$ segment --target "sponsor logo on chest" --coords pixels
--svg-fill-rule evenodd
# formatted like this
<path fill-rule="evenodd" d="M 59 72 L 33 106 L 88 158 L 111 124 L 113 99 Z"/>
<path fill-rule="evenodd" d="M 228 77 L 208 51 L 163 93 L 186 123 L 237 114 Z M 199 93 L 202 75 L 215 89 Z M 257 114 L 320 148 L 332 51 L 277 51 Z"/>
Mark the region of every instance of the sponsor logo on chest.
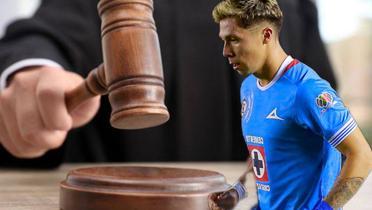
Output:
<path fill-rule="evenodd" d="M 264 140 L 263 137 L 258 136 L 254 136 L 249 135 L 245 136 L 245 140 L 247 145 L 250 144 L 259 144 L 263 145 L 264 144 Z"/>

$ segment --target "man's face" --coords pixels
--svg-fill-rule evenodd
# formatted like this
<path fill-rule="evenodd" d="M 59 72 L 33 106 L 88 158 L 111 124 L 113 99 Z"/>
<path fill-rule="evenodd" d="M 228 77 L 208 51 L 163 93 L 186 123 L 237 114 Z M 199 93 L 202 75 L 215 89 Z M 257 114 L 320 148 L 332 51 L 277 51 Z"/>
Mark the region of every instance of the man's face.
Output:
<path fill-rule="evenodd" d="M 224 41 L 223 56 L 228 58 L 229 62 L 233 67 L 234 70 L 238 71 L 241 75 L 246 76 L 261 70 L 264 64 L 266 53 L 266 48 L 263 40 L 262 28 L 259 24 L 249 28 L 243 28 L 239 26 L 237 20 L 234 18 L 227 18 L 220 21 L 220 30 L 219 34 L 220 38 Z"/>

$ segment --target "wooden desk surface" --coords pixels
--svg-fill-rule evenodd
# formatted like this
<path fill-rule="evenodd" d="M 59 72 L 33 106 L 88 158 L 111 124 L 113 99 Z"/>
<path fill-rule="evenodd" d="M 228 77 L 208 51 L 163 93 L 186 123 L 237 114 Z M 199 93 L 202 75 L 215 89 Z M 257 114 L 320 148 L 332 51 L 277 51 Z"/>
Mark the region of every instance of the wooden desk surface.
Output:
<path fill-rule="evenodd" d="M 43 170 L 39 171 L 31 170 L 16 170 L 0 169 L 0 210 L 59 210 L 59 182 L 65 179 L 67 172 L 72 169 L 77 168 L 93 166 L 100 166 L 98 165 L 64 165 L 55 170 Z M 228 182 L 233 183 L 245 169 L 245 164 L 241 162 L 228 163 L 166 163 L 148 164 L 142 163 L 120 164 L 121 165 L 141 165 L 156 166 L 177 167 L 201 169 L 211 170 L 219 172 L 225 175 Z M 345 206 L 344 210 L 372 210 L 372 176 L 370 176 L 355 197 Z M 248 210 L 250 206 L 255 203 L 256 198 L 255 191 L 255 185 L 252 178 L 248 184 L 249 197 L 241 202 L 235 209 L 238 210 Z M 108 166 L 113 164 L 104 164 Z"/>

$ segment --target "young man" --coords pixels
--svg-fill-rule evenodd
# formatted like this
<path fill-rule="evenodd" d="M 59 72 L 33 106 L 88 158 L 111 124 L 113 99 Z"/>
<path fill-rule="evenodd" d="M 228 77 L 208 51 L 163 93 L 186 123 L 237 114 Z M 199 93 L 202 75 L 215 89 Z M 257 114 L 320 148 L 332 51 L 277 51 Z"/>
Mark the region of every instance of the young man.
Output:
<path fill-rule="evenodd" d="M 369 146 L 353 118 L 335 91 L 308 66 L 286 54 L 280 45 L 278 36 L 282 22 L 282 12 L 275 0 L 226 0 L 219 3 L 213 10 L 213 17 L 220 27 L 219 37 L 224 41 L 223 55 L 228 59 L 234 70 L 246 77 L 241 86 L 242 122 L 243 133 L 253 164 L 253 170 L 255 174 L 258 193 L 258 209 L 268 210 L 333 209 L 341 208 L 358 190 L 368 175 L 371 169 L 372 154 Z M 223 193 L 216 193 L 211 196 L 210 205 L 212 209 L 231 209 L 243 195 L 242 185 L 238 184 L 232 189 Z M 341 170 L 341 152 L 347 158 Z"/>

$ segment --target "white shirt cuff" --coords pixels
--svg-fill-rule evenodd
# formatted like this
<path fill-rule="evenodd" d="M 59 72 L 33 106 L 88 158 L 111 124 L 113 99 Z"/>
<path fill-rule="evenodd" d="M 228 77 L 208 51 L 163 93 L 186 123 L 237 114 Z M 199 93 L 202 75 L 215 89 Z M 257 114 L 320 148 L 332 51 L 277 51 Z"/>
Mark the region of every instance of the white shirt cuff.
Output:
<path fill-rule="evenodd" d="M 61 65 L 53 61 L 48 59 L 36 58 L 30 58 L 32 59 L 27 59 L 19 61 L 13 64 L 7 68 L 3 71 L 0 77 L 0 91 L 4 90 L 6 88 L 7 84 L 7 80 L 9 76 L 17 71 L 22 69 L 26 67 L 37 66 L 46 66 L 63 68 Z"/>

